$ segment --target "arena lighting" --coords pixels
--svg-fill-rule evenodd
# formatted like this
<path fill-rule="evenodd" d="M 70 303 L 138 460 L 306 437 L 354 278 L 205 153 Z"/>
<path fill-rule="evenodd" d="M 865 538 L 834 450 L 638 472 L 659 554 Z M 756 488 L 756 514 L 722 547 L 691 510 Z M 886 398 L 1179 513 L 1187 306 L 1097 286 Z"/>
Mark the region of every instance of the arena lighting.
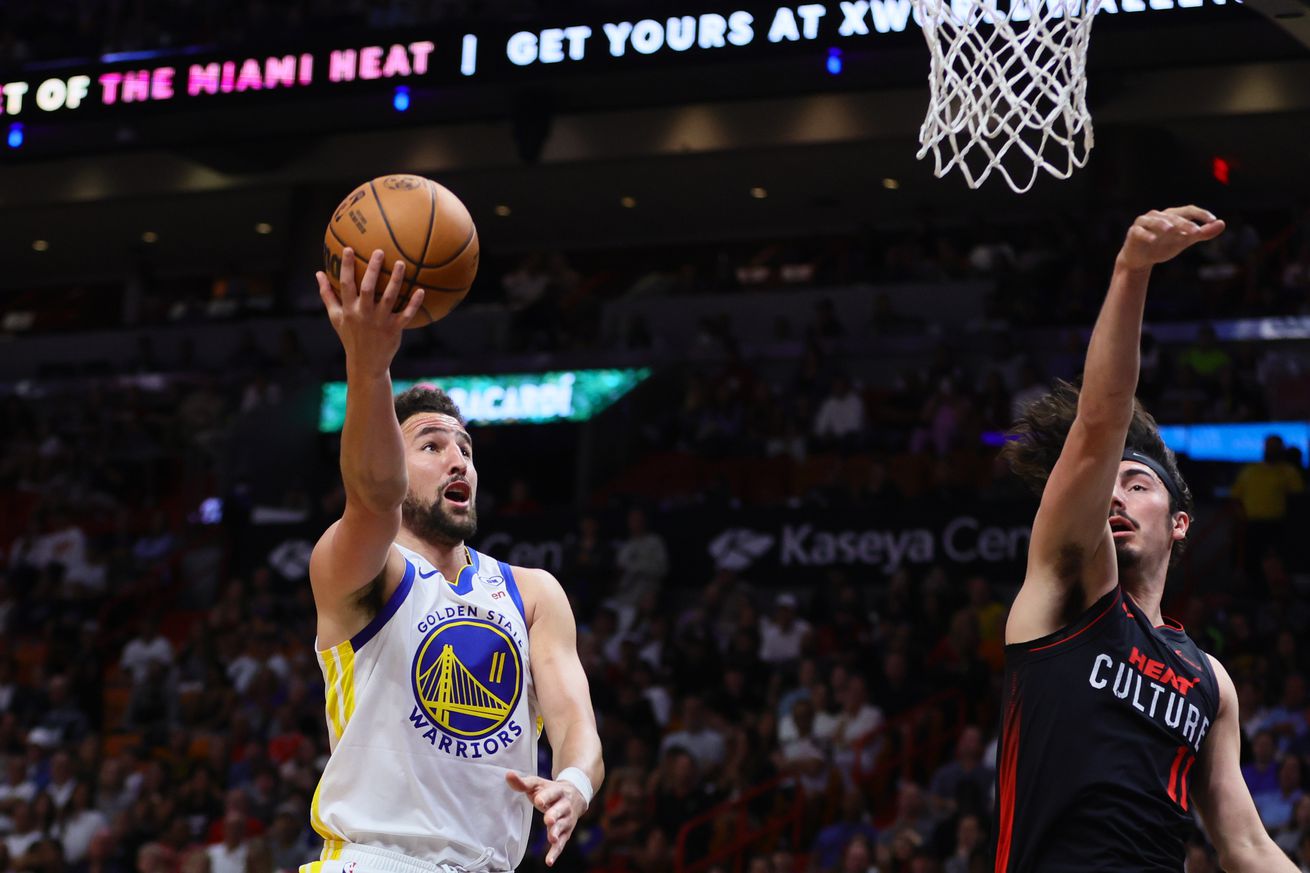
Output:
<path fill-rule="evenodd" d="M 768 195 L 767 189 L 759 186 L 750 188 L 750 194 L 753 199 L 765 199 Z"/>
<path fill-rule="evenodd" d="M 9 127 L 7 137 L 7 143 L 10 149 L 15 149 L 19 148 L 23 145 L 25 137 L 23 123 L 14 122 Z"/>
<path fill-rule="evenodd" d="M 255 232 L 260 235 L 267 235 L 271 233 L 273 229 L 271 224 L 267 222 L 257 222 L 254 227 Z"/>
<path fill-rule="evenodd" d="M 1230 163 L 1225 159 L 1215 155 L 1212 159 L 1212 174 L 1216 181 L 1224 185 L 1228 185 L 1230 180 Z"/>
<path fill-rule="evenodd" d="M 148 230 L 142 233 L 142 241 L 148 244 L 152 244 L 158 241 L 159 237 L 158 232 Z"/>
<path fill-rule="evenodd" d="M 635 207 L 637 203 L 636 199 L 631 196 L 623 196 L 620 200 L 620 204 L 622 207 L 630 209 Z"/>
<path fill-rule="evenodd" d="M 393 391 L 398 394 L 416 385 L 440 387 L 449 393 L 470 423 L 476 425 L 541 424 L 584 421 L 596 416 L 651 375 L 650 368 L 604 369 L 485 375 L 463 375 L 393 381 Z M 322 385 L 319 431 L 325 433 L 339 432 L 344 422 L 346 398 L 346 382 L 330 382 Z"/>
<path fill-rule="evenodd" d="M 402 85 L 396 87 L 393 96 L 393 108 L 399 112 L 406 112 L 410 107 L 411 101 L 409 87 Z"/>
<path fill-rule="evenodd" d="M 1302 421 L 1281 421 L 1281 422 L 1170 424 L 1159 425 L 1161 437 L 1171 450 L 1194 461 L 1216 461 L 1242 463 L 1258 461 L 1263 458 L 1264 442 L 1267 436 L 1276 435 L 1282 438 L 1286 446 L 1300 448 L 1303 458 L 1310 457 L 1310 423 Z M 1006 435 L 998 430 L 982 434 L 982 443 L 999 448 L 1006 440 Z"/>
<path fill-rule="evenodd" d="M 842 51 L 838 48 L 829 48 L 826 63 L 826 70 L 831 75 L 838 75 L 842 73 L 843 69 L 843 62 Z"/>
<path fill-rule="evenodd" d="M 499 204 L 494 207 L 494 213 L 500 217 L 505 217 L 510 215 L 512 210 L 511 210 L 510 206 L 503 204 Z"/>
<path fill-rule="evenodd" d="M 33 250 L 37 252 L 44 252 L 48 250 L 50 246 L 49 242 L 44 239 L 38 239 L 33 241 L 32 246 Z"/>

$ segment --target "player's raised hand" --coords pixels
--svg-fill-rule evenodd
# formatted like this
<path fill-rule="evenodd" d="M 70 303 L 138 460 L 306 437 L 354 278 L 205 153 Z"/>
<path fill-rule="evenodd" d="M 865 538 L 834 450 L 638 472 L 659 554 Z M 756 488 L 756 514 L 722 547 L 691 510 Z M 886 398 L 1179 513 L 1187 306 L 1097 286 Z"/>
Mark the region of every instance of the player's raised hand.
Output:
<path fill-rule="evenodd" d="M 1128 232 L 1117 260 L 1119 266 L 1132 270 L 1143 270 L 1170 260 L 1196 243 L 1214 239 L 1225 229 L 1225 223 L 1206 210 L 1193 205 L 1169 208 L 1163 211 L 1153 210 L 1137 218 Z"/>
<path fill-rule="evenodd" d="M 547 780 L 536 776 L 522 775 L 513 771 L 506 771 L 506 782 L 515 790 L 527 796 L 537 810 L 543 813 L 543 819 L 550 848 L 545 859 L 547 866 L 552 866 L 565 847 L 578 821 L 587 809 L 587 804 L 579 790 L 571 782 Z"/>
<path fill-rule="evenodd" d="M 379 295 L 377 289 L 385 255 L 381 250 L 374 250 L 361 281 L 356 283 L 355 251 L 348 247 L 343 250 L 339 280 L 340 296 L 333 288 L 326 274 L 321 271 L 316 273 L 321 298 L 330 319 L 345 349 L 348 367 L 363 367 L 369 372 L 386 371 L 400 345 L 402 330 L 422 304 L 424 289 L 416 288 L 403 308 L 396 308 L 405 273 L 403 261 L 396 262 L 385 287 Z"/>

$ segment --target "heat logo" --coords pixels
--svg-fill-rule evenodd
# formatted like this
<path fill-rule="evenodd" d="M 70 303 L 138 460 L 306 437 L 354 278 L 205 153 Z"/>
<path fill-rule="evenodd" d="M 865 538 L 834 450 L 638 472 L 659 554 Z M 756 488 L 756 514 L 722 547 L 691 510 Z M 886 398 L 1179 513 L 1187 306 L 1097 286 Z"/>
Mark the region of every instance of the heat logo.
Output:
<path fill-rule="evenodd" d="M 1179 674 L 1165 663 L 1147 657 L 1134 646 L 1127 661 L 1118 661 L 1107 653 L 1098 653 L 1093 661 L 1088 682 L 1093 689 L 1111 691 L 1114 696 L 1181 737 L 1197 752 L 1212 722 L 1198 706 L 1186 699 L 1190 691 L 1200 682 L 1200 678 L 1189 678 Z"/>

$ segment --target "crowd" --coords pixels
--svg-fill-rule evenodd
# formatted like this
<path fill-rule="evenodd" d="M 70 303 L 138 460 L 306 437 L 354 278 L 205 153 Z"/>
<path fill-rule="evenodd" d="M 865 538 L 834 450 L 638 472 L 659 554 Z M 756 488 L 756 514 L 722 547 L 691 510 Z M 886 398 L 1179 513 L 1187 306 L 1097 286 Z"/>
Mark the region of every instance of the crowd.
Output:
<path fill-rule="evenodd" d="M 331 462 L 316 471 L 278 454 L 275 424 L 319 369 L 290 331 L 272 351 L 252 338 L 223 363 L 165 358 L 147 335 L 120 378 L 40 381 L 5 392 L 0 420 L 0 873 L 273 873 L 318 857 L 307 808 L 328 750 L 310 592 L 296 555 L 253 552 L 243 535 L 253 499 L 234 476 L 254 453 L 271 456 L 262 496 L 322 529 L 341 507 Z M 729 567 L 696 573 L 660 532 L 680 508 L 655 478 L 644 509 L 605 503 L 577 519 L 558 573 L 573 601 L 609 776 L 559 865 L 570 870 L 666 872 L 679 858 L 699 871 L 729 870 L 739 855 L 752 873 L 969 873 L 988 869 L 1005 612 L 1016 582 L 934 564 L 889 573 L 833 569 L 781 587 Z M 1083 345 L 1038 352 L 1004 329 L 969 347 L 931 339 L 929 328 L 874 302 L 872 324 L 848 324 L 818 295 L 796 359 L 759 363 L 736 338 L 730 317 L 703 324 L 708 355 L 682 375 L 680 402 L 645 399 L 635 466 L 658 456 L 711 475 L 691 481 L 700 494 L 860 513 L 878 507 L 1016 496 L 1017 484 L 996 461 L 995 435 L 1054 378 L 1076 378 Z M 1231 497 L 1244 518 L 1238 550 L 1215 558 L 1228 583 L 1205 591 L 1185 587 L 1173 606 L 1201 646 L 1225 660 L 1242 700 L 1244 773 L 1266 827 L 1310 871 L 1310 701 L 1310 576 L 1288 525 L 1304 489 L 1304 458 L 1273 440 L 1258 464 L 1184 469 L 1204 504 Z M 657 294 L 766 285 L 799 274 L 807 283 L 994 275 L 1003 289 L 1055 275 L 1072 289 L 1055 317 L 1089 319 L 1103 264 L 1068 255 L 1076 234 L 1054 233 L 1015 245 L 910 235 L 884 241 L 877 258 L 849 246 L 779 247 L 712 266 L 641 273 L 640 287 Z M 1297 398 L 1282 381 L 1307 371 L 1299 345 L 1221 342 L 1205 329 L 1193 342 L 1143 341 L 1142 400 L 1165 421 L 1261 421 L 1284 415 Z M 1278 236 L 1238 221 L 1230 247 L 1160 273 L 1160 315 L 1198 281 L 1253 289 L 1254 298 L 1207 292 L 1196 306 L 1210 316 L 1263 312 L 1269 287 L 1280 312 L 1304 311 L 1308 285 L 1303 228 Z M 587 269 L 556 255 L 504 269 L 514 343 L 548 352 L 601 341 Z M 546 494 L 525 469 L 480 471 L 496 511 L 524 519 L 575 511 L 588 495 Z M 890 378 L 867 375 L 843 340 L 868 331 L 919 335 L 924 343 Z M 816 459 L 841 461 L 783 488 L 771 475 L 715 480 L 713 465 L 746 459 L 799 469 Z M 1189 852 L 1188 873 L 1218 869 L 1199 830 Z M 535 870 L 545 853 L 539 833 L 524 865 Z M 222 525 L 204 507 L 222 493 Z M 258 440 L 235 441 L 245 426 Z"/>
<path fill-rule="evenodd" d="M 327 751 L 309 586 L 285 564 L 263 555 L 234 560 L 231 528 L 187 520 L 174 491 L 191 476 L 213 474 L 194 460 L 221 445 L 224 425 L 244 405 L 257 415 L 278 402 L 274 392 L 239 380 L 160 399 L 127 387 L 84 396 L 5 401 L 0 490 L 25 519 L 6 546 L 0 602 L 0 872 L 266 873 L 292 869 L 317 855 L 306 811 Z M 971 871 L 988 869 L 1004 612 L 1015 580 L 961 574 L 943 565 L 874 576 L 836 570 L 801 588 L 773 588 L 729 569 L 691 579 L 660 533 L 662 515 L 633 510 L 614 528 L 612 513 L 580 518 L 560 570 L 580 621 L 579 650 L 592 685 L 610 776 L 561 863 L 569 869 L 664 871 L 680 856 L 709 870 L 732 864 L 738 815 L 767 831 L 743 849 L 751 871 Z M 1254 559 L 1232 571 L 1239 584 L 1179 604 L 1190 632 L 1228 665 L 1242 696 L 1245 774 L 1266 825 L 1288 851 L 1310 864 L 1310 799 L 1303 795 L 1310 756 L 1310 705 L 1306 698 L 1310 617 L 1305 578 L 1284 561 L 1286 512 L 1304 472 L 1273 442 L 1265 461 L 1226 474 L 1253 522 Z M 907 392 L 899 431 L 869 411 L 846 378 L 827 372 L 818 346 L 797 368 L 820 399 L 810 427 L 771 437 L 764 405 L 740 418 L 762 428 L 721 431 L 718 453 L 769 451 L 772 444 L 829 454 L 891 450 L 932 458 L 961 448 L 960 434 L 1001 425 L 1018 391 L 1008 390 L 1003 366 L 965 394 L 955 431 Z M 900 499 L 901 473 L 876 460 L 859 487 L 810 495 L 859 512 L 881 500 Z M 1007 480 L 980 441 L 969 447 L 985 480 L 1002 489 Z M 943 349 L 926 378 L 937 384 L 960 376 Z M 1205 341 L 1178 354 L 1187 367 L 1217 357 Z M 1215 870 L 1199 832 L 1188 871 Z M 304 511 L 330 517 L 332 487 L 322 482 L 323 506 L 301 495 Z M 511 504 L 521 516 L 553 511 L 520 494 Z M 703 409 L 723 413 L 734 405 L 721 386 Z M 762 783 L 775 786 L 759 797 L 721 807 Z M 962 493 L 982 494 L 977 483 L 945 481 Z M 702 429 L 682 436 L 703 450 Z M 538 836 L 528 868 L 543 856 Z"/>

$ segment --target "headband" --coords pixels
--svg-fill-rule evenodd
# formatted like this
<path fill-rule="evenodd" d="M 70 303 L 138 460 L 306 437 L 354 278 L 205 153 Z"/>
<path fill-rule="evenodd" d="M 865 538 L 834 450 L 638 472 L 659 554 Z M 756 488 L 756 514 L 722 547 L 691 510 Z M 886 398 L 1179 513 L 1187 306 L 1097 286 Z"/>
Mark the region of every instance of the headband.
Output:
<path fill-rule="evenodd" d="M 1134 449 L 1126 448 L 1121 459 L 1139 463 L 1149 468 L 1156 474 L 1171 496 L 1176 505 L 1182 506 L 1183 502 L 1181 491 L 1173 476 L 1164 465 L 1152 458 Z"/>

